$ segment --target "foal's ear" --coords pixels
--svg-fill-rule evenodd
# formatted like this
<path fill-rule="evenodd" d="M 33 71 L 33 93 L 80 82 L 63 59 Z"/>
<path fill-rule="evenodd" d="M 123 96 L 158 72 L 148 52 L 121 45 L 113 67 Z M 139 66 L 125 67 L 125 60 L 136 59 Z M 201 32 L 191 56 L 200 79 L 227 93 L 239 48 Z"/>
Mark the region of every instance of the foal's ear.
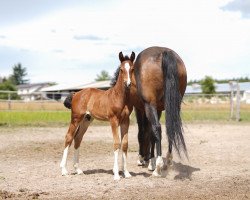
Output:
<path fill-rule="evenodd" d="M 135 58 L 135 53 L 132 51 L 130 58 L 131 62 L 133 63 L 133 62 Z"/>
<path fill-rule="evenodd" d="M 124 61 L 124 57 L 122 52 L 120 52 L 119 55 L 119 59 L 122 63 Z"/>

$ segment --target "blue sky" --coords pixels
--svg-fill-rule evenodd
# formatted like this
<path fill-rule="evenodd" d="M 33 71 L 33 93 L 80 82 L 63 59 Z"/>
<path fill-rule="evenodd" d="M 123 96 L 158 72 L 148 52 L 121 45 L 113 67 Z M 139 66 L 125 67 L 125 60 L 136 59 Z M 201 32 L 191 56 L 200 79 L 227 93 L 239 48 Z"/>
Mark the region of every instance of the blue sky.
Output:
<path fill-rule="evenodd" d="M 126 54 L 130 54 L 132 50 L 137 54 L 142 50 L 150 46 L 164 46 L 175 50 L 185 62 L 188 74 L 188 80 L 202 79 L 206 74 L 218 79 L 250 76 L 250 0 L 244 0 L 142 0 L 112 0 L 108 1 L 96 0 L 91 1 L 83 0 L 74 0 L 70 1 L 62 0 L 0 0 L 0 76 L 9 76 L 12 72 L 12 67 L 19 62 L 27 68 L 28 78 L 33 83 L 50 81 L 64 84 L 85 83 L 92 82 L 102 70 L 106 70 L 112 75 L 119 64 L 118 54 L 121 50 Z"/>

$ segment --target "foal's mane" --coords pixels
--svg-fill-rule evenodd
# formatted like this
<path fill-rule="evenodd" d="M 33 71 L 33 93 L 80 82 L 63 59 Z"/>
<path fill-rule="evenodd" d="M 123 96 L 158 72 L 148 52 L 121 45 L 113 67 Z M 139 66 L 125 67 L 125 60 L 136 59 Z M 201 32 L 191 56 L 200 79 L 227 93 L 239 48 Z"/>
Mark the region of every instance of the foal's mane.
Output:
<path fill-rule="evenodd" d="M 115 72 L 111 80 L 111 84 L 110 82 L 111 87 L 114 87 L 118 79 L 119 74 L 120 70 L 120 66 L 119 65 Z M 124 57 L 124 61 L 130 60 L 130 59 L 127 55 Z"/>

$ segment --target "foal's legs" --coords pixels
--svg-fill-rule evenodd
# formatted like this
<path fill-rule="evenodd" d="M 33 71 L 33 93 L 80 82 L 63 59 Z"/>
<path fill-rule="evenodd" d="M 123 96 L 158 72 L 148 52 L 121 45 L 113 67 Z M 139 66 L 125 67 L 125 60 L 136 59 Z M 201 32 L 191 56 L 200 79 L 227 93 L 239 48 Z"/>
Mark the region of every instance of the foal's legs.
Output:
<path fill-rule="evenodd" d="M 76 134 L 74 138 L 74 165 L 73 165 L 77 174 L 82 174 L 83 172 L 79 167 L 79 149 L 83 136 L 87 130 L 89 126 L 93 120 L 93 118 L 85 118 L 85 116 L 81 122 L 80 121 L 79 127 Z"/>
<path fill-rule="evenodd" d="M 129 117 L 128 117 L 126 118 L 122 121 L 122 122 L 120 126 L 121 134 L 121 141 L 122 157 L 122 163 L 123 171 L 125 178 L 127 178 L 131 177 L 131 175 L 127 169 L 127 157 L 128 141 L 128 137 L 129 121 Z"/>
<path fill-rule="evenodd" d="M 120 141 L 118 131 L 118 121 L 115 117 L 110 120 L 110 122 L 111 126 L 113 135 L 113 140 L 114 156 L 114 165 L 113 170 L 114 176 L 114 180 L 119 180 L 120 178 L 119 173 L 118 158 L 120 146 Z"/>
<path fill-rule="evenodd" d="M 62 169 L 62 174 L 63 176 L 68 174 L 68 172 L 66 168 L 67 158 L 69 148 L 71 145 L 73 140 L 78 127 L 79 123 L 81 119 L 81 116 L 74 116 L 73 118 L 72 116 L 71 122 L 69 126 L 68 131 L 65 137 L 65 148 L 63 154 L 62 160 L 60 164 L 60 166 Z"/>
<path fill-rule="evenodd" d="M 156 168 L 153 173 L 154 176 L 161 176 L 161 170 L 164 164 L 162 157 L 161 140 L 162 137 L 161 132 L 161 126 L 159 122 L 157 110 L 156 110 L 155 106 L 148 104 L 150 103 L 145 103 L 145 107 L 146 115 L 149 120 L 151 124 L 154 138 L 155 139 L 156 147 L 157 158 L 156 163 Z"/>

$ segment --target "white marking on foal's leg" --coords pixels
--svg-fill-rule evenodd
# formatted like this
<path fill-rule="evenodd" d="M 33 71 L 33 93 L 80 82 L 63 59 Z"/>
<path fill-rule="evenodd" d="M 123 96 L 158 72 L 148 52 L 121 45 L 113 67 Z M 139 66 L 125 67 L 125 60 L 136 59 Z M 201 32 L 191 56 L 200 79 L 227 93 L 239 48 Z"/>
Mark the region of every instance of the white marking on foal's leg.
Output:
<path fill-rule="evenodd" d="M 68 175 L 68 172 L 66 168 L 67 158 L 69 147 L 68 145 L 64 150 L 62 159 L 60 165 L 60 166 L 62 169 L 62 174 L 63 176 Z"/>
<path fill-rule="evenodd" d="M 77 174 L 83 174 L 83 172 L 79 167 L 79 148 L 77 148 L 76 150 L 75 148 L 74 157 L 74 167 Z"/>
<path fill-rule="evenodd" d="M 131 175 L 127 169 L 127 156 L 125 152 L 123 152 L 122 155 L 122 159 L 123 171 L 125 178 L 130 178 L 131 176 Z"/>
<path fill-rule="evenodd" d="M 156 160 L 156 168 L 153 173 L 153 177 L 154 176 L 158 177 L 162 175 L 162 169 L 164 165 L 164 162 L 162 156 L 158 156 Z"/>
<path fill-rule="evenodd" d="M 154 157 L 150 159 L 149 158 L 148 170 L 151 171 L 155 170 L 156 166 L 156 158 Z"/>
<path fill-rule="evenodd" d="M 113 170 L 114 176 L 114 180 L 120 180 L 119 171 L 118 162 L 118 158 L 119 150 L 118 148 L 115 152 L 114 150 L 114 165 Z"/>

